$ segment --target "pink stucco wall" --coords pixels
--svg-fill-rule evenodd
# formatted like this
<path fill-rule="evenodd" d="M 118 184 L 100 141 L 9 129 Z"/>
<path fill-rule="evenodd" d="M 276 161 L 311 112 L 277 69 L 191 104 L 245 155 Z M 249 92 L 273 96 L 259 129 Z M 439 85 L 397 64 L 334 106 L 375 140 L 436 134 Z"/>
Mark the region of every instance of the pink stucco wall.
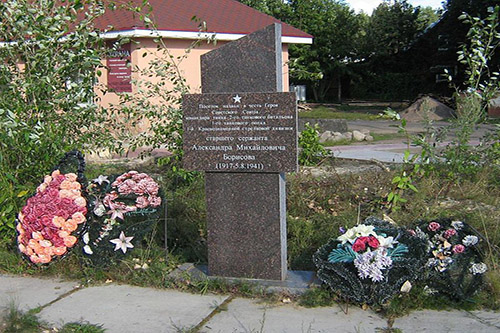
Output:
<path fill-rule="evenodd" d="M 201 92 L 201 81 L 200 56 L 227 43 L 219 40 L 216 44 L 203 42 L 191 50 L 187 56 L 179 62 L 179 69 L 190 88 L 190 92 L 195 93 Z M 153 39 L 147 38 L 142 38 L 131 43 L 131 60 L 133 68 L 146 68 L 149 64 L 151 60 L 162 56 L 163 53 L 157 50 L 157 44 Z M 176 59 L 184 56 L 186 51 L 192 44 L 192 40 L 174 39 L 168 39 L 163 41 L 171 55 Z M 288 70 L 288 44 L 283 44 L 283 79 L 284 91 L 288 91 L 289 87 Z M 117 93 L 108 92 L 105 94 L 98 92 L 101 105 L 107 106 L 111 103 L 115 104 L 119 101 Z M 104 67 L 102 74 L 99 78 L 99 84 L 102 88 L 107 86 L 107 72 Z M 137 72 L 133 71 L 132 76 L 132 80 L 145 80 L 154 81 L 154 78 L 140 76 Z M 132 90 L 132 94 L 137 93 L 137 87 L 133 85 Z M 102 64 L 105 65 L 105 60 Z"/>

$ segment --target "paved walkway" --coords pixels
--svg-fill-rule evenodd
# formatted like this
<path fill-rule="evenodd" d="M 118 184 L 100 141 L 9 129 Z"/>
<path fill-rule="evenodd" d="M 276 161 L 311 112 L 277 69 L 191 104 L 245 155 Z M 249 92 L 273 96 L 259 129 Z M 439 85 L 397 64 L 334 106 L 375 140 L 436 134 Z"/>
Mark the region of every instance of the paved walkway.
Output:
<path fill-rule="evenodd" d="M 38 308 L 38 317 L 53 327 L 60 327 L 69 322 L 85 322 L 102 325 L 108 332 L 208 332 L 379 332 L 388 327 L 388 321 L 372 311 L 352 306 L 346 310 L 340 306 L 313 308 L 305 308 L 292 304 L 267 304 L 257 299 L 238 298 L 227 295 L 203 295 L 186 293 L 173 290 L 162 290 L 124 285 L 108 284 L 83 288 L 74 282 L 4 275 L 0 275 L 0 307 L 7 308 L 13 304 L 23 311 Z M 487 333 L 500 332 L 500 313 L 481 311 L 416 311 L 407 316 L 395 320 L 392 326 L 404 332 L 454 332 Z"/>
<path fill-rule="evenodd" d="M 375 160 L 388 163 L 403 163 L 404 151 L 408 148 L 407 144 L 403 143 L 404 139 L 394 139 L 386 141 L 374 143 L 363 142 L 350 145 L 329 147 L 326 148 L 331 150 L 335 157 L 359 160 Z M 348 121 L 348 126 L 349 130 L 369 130 L 371 134 L 375 133 L 380 134 L 398 133 L 398 129 L 394 126 L 396 122 L 383 120 L 373 121 L 367 121 L 357 120 L 355 121 Z M 478 127 L 471 136 L 470 145 L 478 145 L 482 137 L 489 131 L 495 129 L 494 125 L 486 124 Z M 408 122 L 407 129 L 409 133 L 414 134 L 424 132 L 424 124 L 420 122 Z M 447 141 L 438 145 L 444 147 L 454 138 L 454 132 L 450 131 Z M 435 122 L 434 125 L 437 128 L 450 126 L 450 122 Z M 417 147 L 410 147 L 411 154 L 419 153 L 420 149 Z"/>

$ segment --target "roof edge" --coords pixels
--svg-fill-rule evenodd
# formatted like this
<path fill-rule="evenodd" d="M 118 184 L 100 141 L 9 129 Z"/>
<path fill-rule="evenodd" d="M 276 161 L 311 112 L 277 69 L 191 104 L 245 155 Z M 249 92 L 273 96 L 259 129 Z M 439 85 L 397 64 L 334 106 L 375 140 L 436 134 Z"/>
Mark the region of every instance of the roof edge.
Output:
<path fill-rule="evenodd" d="M 215 38 L 216 40 L 225 41 L 231 41 L 236 40 L 246 35 L 247 34 L 221 33 L 212 33 L 200 32 L 184 31 L 162 30 L 138 29 L 129 29 L 131 30 L 113 31 L 101 33 L 101 37 L 105 39 L 115 39 L 119 37 L 148 38 L 153 38 L 157 37 L 179 39 L 187 39 L 191 40 Z M 314 38 L 290 36 L 282 36 L 282 43 L 289 44 L 312 44 Z"/>

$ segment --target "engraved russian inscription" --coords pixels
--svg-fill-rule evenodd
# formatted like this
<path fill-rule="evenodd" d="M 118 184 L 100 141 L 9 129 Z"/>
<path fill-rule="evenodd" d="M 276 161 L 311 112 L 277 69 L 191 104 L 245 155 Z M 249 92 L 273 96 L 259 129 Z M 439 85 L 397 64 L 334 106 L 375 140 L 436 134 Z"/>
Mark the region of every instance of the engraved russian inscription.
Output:
<path fill-rule="evenodd" d="M 184 120 L 184 167 L 190 170 L 236 172 L 274 172 L 297 171 L 297 126 L 296 103 L 294 93 L 241 93 L 239 94 L 195 94 L 185 95 L 183 100 Z"/>

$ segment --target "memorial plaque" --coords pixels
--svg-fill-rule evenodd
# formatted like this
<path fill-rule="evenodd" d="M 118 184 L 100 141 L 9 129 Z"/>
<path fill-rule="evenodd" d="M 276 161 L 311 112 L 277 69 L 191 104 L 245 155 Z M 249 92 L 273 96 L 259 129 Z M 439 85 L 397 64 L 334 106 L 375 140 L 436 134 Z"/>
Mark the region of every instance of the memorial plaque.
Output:
<path fill-rule="evenodd" d="M 297 117 L 295 93 L 234 93 L 230 94 L 193 94 L 184 96 L 183 104 L 184 116 L 183 124 L 184 128 L 184 167 L 189 170 L 232 172 L 292 172 L 297 170 Z"/>

